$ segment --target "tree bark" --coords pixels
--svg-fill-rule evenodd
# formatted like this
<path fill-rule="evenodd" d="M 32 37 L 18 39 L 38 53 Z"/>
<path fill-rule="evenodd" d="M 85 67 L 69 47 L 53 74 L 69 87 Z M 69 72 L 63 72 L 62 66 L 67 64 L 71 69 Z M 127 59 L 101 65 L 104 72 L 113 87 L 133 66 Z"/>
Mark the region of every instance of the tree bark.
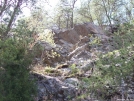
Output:
<path fill-rule="evenodd" d="M 7 28 L 5 33 L 5 37 L 11 29 L 12 24 L 15 18 L 15 16 L 22 3 L 23 0 L 18 0 L 16 7 L 15 7 L 10 19 L 9 24 L 8 22 Z"/>
<path fill-rule="evenodd" d="M 61 17 L 59 15 L 58 21 L 58 25 L 59 29 L 58 27 L 59 31 L 61 28 Z"/>
<path fill-rule="evenodd" d="M 73 28 L 74 24 L 73 19 L 73 15 L 74 15 L 72 10 L 71 21 L 71 28 Z"/>
<path fill-rule="evenodd" d="M 74 16 L 74 6 L 77 0 L 73 0 L 72 6 L 72 10 L 71 19 L 71 28 L 75 27 L 74 26 L 74 20 L 73 22 Z"/>
<path fill-rule="evenodd" d="M 110 15 L 109 17 L 108 13 L 104 0 L 102 0 L 104 9 L 109 22 L 109 24 L 111 28 L 112 31 L 112 24 L 110 19 Z"/>
<path fill-rule="evenodd" d="M 67 14 L 66 24 L 66 28 L 67 30 L 70 26 L 69 25 L 69 20 L 70 22 L 69 18 L 69 14 Z"/>
<path fill-rule="evenodd" d="M 4 4 L 0 12 L 0 17 L 6 8 L 7 4 L 7 0 L 5 0 L 4 3 Z"/>
<path fill-rule="evenodd" d="M 89 14 L 91 22 L 94 23 L 91 13 L 90 6 L 89 7 L 91 0 L 88 0 L 88 2 Z"/>

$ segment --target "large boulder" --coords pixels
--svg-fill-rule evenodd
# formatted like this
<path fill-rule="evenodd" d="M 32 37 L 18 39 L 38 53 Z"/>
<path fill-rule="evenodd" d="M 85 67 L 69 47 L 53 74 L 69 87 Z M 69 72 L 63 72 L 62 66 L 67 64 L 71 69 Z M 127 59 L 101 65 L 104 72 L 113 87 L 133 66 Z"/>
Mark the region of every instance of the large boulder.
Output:
<path fill-rule="evenodd" d="M 75 25 L 73 29 L 77 32 L 77 34 L 84 37 L 84 36 L 88 36 L 89 32 L 85 25 L 86 24 L 77 24 L 79 25 Z"/>
<path fill-rule="evenodd" d="M 82 37 L 86 37 L 84 36 L 89 37 L 89 34 L 100 34 L 104 36 L 104 34 L 105 34 L 101 28 L 101 27 L 98 26 L 93 24 L 94 23 L 84 23 L 86 24 L 81 24 L 75 25 L 73 29 L 66 30 L 64 31 L 55 31 L 58 33 L 55 33 L 54 38 L 55 43 L 58 44 L 63 45 L 63 43 L 59 40 L 63 40 L 67 42 L 68 43 L 74 44 L 78 43 L 81 38 Z"/>
<path fill-rule="evenodd" d="M 62 39 L 69 43 L 75 44 L 79 39 L 79 36 L 75 30 L 71 29 L 72 30 L 61 31 L 57 34 L 54 34 L 57 36 L 54 36 L 56 41 L 57 37 L 58 39 Z"/>
<path fill-rule="evenodd" d="M 92 23 L 85 23 L 85 25 L 87 29 L 90 34 L 105 34 L 102 29 L 102 28 Z"/>
<path fill-rule="evenodd" d="M 49 43 L 44 41 L 39 41 L 41 42 L 36 43 L 34 47 L 35 55 L 35 61 L 33 61 L 33 65 L 34 64 L 38 63 L 44 65 L 52 66 L 56 63 L 59 63 L 65 60 L 63 55 L 61 55 L 67 53 L 67 48 L 65 49 L 62 48 L 64 47 L 60 47 L 56 45 L 54 46 L 50 44 Z M 70 46 L 65 46 L 68 47 Z"/>
<path fill-rule="evenodd" d="M 89 42 L 93 41 L 91 40 L 91 36 L 88 35 L 90 34 L 94 37 L 96 38 L 97 37 L 99 38 L 101 42 L 105 43 L 108 39 L 108 37 L 107 37 L 99 26 L 95 25 L 92 23 L 85 23 L 83 24 L 78 24 L 74 26 L 74 28 L 62 31 L 60 30 L 46 30 L 46 32 L 44 33 L 53 34 L 50 37 L 54 36 L 53 37 L 55 45 L 55 47 L 53 47 L 47 43 L 43 42 L 43 40 L 41 40 L 42 42 L 40 43 L 45 51 L 42 56 L 44 57 L 47 59 L 43 59 L 42 57 L 43 60 L 47 60 L 48 62 L 48 59 L 49 58 L 49 60 L 54 60 L 48 63 L 53 63 L 54 61 L 54 64 L 57 60 L 61 61 L 61 58 L 64 58 L 64 60 L 70 59 L 77 54 L 82 51 L 86 51 L 84 50 L 90 51 L 90 48 L 92 47 L 89 47 L 88 42 Z M 53 52 L 56 52 L 62 56 L 58 59 L 57 57 L 53 59 L 51 56 L 47 57 L 49 56 L 46 56 L 47 53 L 47 52 L 51 55 L 50 51 L 53 50 L 55 51 Z M 42 34 L 44 35 L 40 34 L 43 36 L 47 37 L 45 36 L 48 34 Z M 45 62 L 46 64 L 46 61 Z"/>
<path fill-rule="evenodd" d="M 78 47 L 74 50 L 68 54 L 68 59 L 70 60 L 73 56 L 78 54 L 80 52 L 85 50 L 89 51 L 90 49 L 90 47 L 88 43 L 87 43 L 83 45 L 79 47 Z"/>
<path fill-rule="evenodd" d="M 77 90 L 75 86 L 76 85 L 70 84 L 67 82 L 63 82 L 57 77 L 53 77 L 40 74 L 35 73 L 31 75 L 33 76 L 33 77 L 37 79 L 36 83 L 37 81 L 38 93 L 38 101 L 49 101 L 47 100 L 56 101 L 69 101 L 70 99 L 75 97 L 76 95 Z"/>

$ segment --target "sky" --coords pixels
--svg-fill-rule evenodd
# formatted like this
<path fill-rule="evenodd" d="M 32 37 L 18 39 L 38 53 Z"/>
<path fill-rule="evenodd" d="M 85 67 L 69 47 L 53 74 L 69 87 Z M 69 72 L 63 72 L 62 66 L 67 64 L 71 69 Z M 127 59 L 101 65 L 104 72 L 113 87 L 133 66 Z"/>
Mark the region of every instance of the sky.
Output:
<path fill-rule="evenodd" d="M 60 0 L 40 0 L 42 1 L 39 3 L 43 4 L 45 2 L 43 1 L 47 1 L 47 3 L 43 5 L 45 6 L 44 9 L 50 11 L 51 14 L 53 10 L 54 12 L 54 9 Z M 23 8 L 22 12 L 23 10 L 23 15 L 27 16 L 26 17 L 30 16 L 30 9 L 25 7 L 26 8 Z M 80 5 L 80 0 L 77 0 L 76 5 L 76 6 Z"/>
<path fill-rule="evenodd" d="M 45 4 L 45 9 L 48 10 L 53 11 L 54 7 L 56 6 L 59 1 L 60 0 L 47 0 L 45 1 L 49 1 Z M 30 9 L 26 7 L 22 9 L 23 15 L 27 16 L 26 17 L 30 16 Z M 44 0 L 42 0 L 42 4 L 43 2 Z"/>

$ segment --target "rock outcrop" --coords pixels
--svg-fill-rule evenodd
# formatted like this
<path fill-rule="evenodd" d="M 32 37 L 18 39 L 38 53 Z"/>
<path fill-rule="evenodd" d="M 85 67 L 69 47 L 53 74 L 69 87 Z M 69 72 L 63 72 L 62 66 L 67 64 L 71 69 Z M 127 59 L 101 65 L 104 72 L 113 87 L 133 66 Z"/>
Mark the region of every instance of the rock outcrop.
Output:
<path fill-rule="evenodd" d="M 89 44 L 90 43 L 95 39 L 92 40 L 91 36 L 95 38 L 98 37 L 101 43 L 105 43 L 109 38 L 103 31 L 99 26 L 95 25 L 92 23 L 85 23 L 83 24 L 79 24 L 74 26 L 74 28 L 62 31 L 58 31 L 46 30 L 49 36 L 47 37 L 54 37 L 52 38 L 54 41 L 55 45 L 49 44 L 49 43 L 44 41 L 44 39 L 45 37 L 47 41 L 46 34 L 37 34 L 40 35 L 36 38 L 37 40 L 36 44 L 37 43 L 40 44 L 42 48 L 42 50 L 39 55 L 38 55 L 36 59 L 39 60 L 42 64 L 46 64 L 51 66 L 56 63 L 62 62 L 67 60 L 67 61 L 71 59 L 74 56 L 78 54 L 83 51 L 90 51 L 91 47 Z M 49 35 L 49 34 L 53 34 L 51 35 Z M 56 33 L 53 33 L 54 32 Z"/>
<path fill-rule="evenodd" d="M 85 24 L 80 24 L 73 26 L 75 27 L 69 30 L 61 31 L 56 31 L 56 33 L 54 35 L 54 40 L 55 44 L 62 47 L 62 50 L 60 51 L 64 51 L 61 53 L 65 53 L 67 54 L 75 50 L 76 48 L 81 47 L 81 46 L 86 44 L 91 41 L 90 38 L 90 36 L 92 36 L 100 38 L 101 42 L 104 42 L 108 40 L 109 39 L 101 28 L 101 27 L 98 26 L 93 24 L 94 23 L 83 23 Z"/>
<path fill-rule="evenodd" d="M 62 44 L 61 40 L 60 42 L 61 39 L 67 42 L 68 43 L 75 44 L 82 38 L 80 37 L 85 37 L 85 36 L 89 37 L 89 34 L 98 34 L 105 35 L 105 34 L 101 28 L 97 26 L 92 23 L 87 23 L 83 24 L 79 24 L 74 26 L 75 27 L 70 30 L 60 31 L 56 33 L 55 32 L 54 39 L 55 43 L 58 44 Z"/>
<path fill-rule="evenodd" d="M 71 81 L 65 80 L 65 82 L 61 81 L 58 77 L 53 77 L 40 74 L 35 73 L 31 75 L 39 81 L 36 81 L 38 89 L 38 96 L 37 101 L 49 101 L 47 100 L 56 101 L 69 101 L 69 99 L 74 98 L 76 95 L 77 90 L 77 86 L 76 84 L 78 81 L 77 82 L 73 80 Z"/>
<path fill-rule="evenodd" d="M 74 26 L 74 28 L 68 30 L 62 31 L 54 31 L 55 33 L 53 36 L 53 37 L 55 45 L 53 48 L 49 43 L 49 45 L 46 43 L 41 43 L 41 44 L 44 49 L 44 50 L 43 54 L 41 58 L 44 62 L 42 63 L 46 64 L 48 59 L 50 64 L 55 64 L 57 61 L 58 63 L 62 62 L 67 65 L 58 67 L 56 68 L 62 72 L 62 75 L 54 77 L 52 76 L 48 76 L 40 74 L 33 74 L 34 78 L 37 78 L 38 94 L 38 101 L 49 101 L 47 100 L 56 101 L 68 101 L 73 98 L 77 96 L 78 86 L 80 82 L 76 76 L 87 77 L 87 78 L 91 76 L 93 72 L 95 63 L 96 59 L 97 61 L 96 53 L 102 52 L 99 50 L 101 49 L 99 45 L 99 48 L 93 47 L 92 47 L 90 43 L 96 38 L 96 37 L 100 39 L 100 42 L 102 46 L 109 40 L 109 37 L 107 36 L 106 35 L 101 28 L 91 23 L 86 23 L 82 24 L 79 24 Z M 52 50 L 60 55 L 60 57 L 58 57 L 52 58 L 51 56 L 51 50 Z M 48 56 L 47 57 L 47 52 L 50 52 Z M 72 65 L 73 64 L 77 67 L 73 67 Z M 91 35 L 93 38 L 93 40 L 92 41 Z M 85 100 L 80 100 L 83 101 Z"/>

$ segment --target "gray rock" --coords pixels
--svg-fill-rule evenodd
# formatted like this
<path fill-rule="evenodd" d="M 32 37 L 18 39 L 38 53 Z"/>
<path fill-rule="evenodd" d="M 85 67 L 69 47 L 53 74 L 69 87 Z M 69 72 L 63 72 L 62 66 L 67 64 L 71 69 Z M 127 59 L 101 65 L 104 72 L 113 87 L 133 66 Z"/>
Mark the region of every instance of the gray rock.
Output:
<path fill-rule="evenodd" d="M 38 79 L 37 83 L 38 89 L 38 97 L 39 101 L 49 100 L 56 101 L 64 101 L 64 99 L 67 99 L 74 98 L 76 94 L 77 90 L 75 87 L 76 86 L 73 86 L 61 81 L 58 77 L 54 77 L 43 75 L 37 74 L 33 74 L 34 78 L 37 78 Z"/>
<path fill-rule="evenodd" d="M 64 83 L 69 84 L 71 84 L 73 86 L 78 87 L 78 86 L 80 82 L 77 78 L 69 78 L 65 80 Z"/>

